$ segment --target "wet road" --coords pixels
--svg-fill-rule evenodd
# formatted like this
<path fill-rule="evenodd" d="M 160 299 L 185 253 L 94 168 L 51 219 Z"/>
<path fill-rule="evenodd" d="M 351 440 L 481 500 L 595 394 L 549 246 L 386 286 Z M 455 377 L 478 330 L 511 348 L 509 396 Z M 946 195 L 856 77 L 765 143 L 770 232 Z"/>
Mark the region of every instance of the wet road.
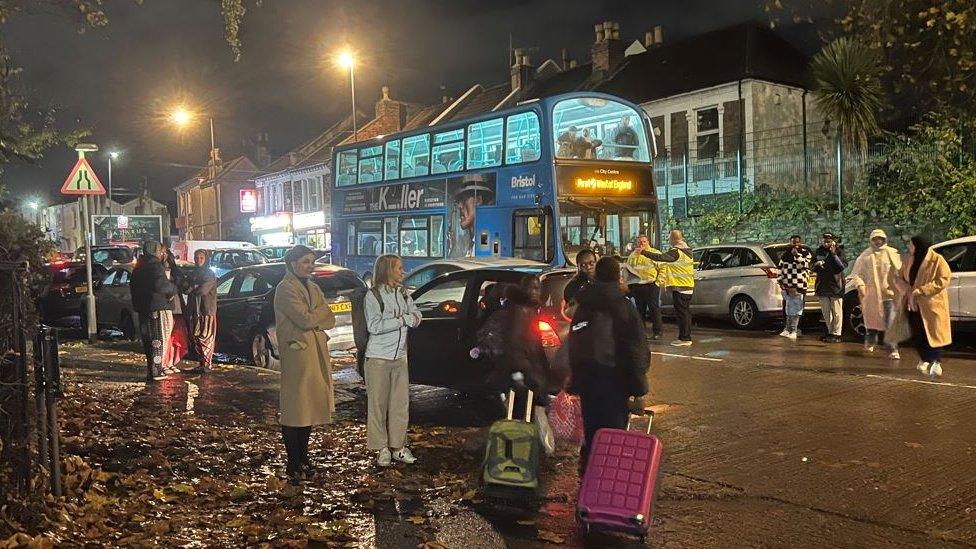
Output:
<path fill-rule="evenodd" d="M 652 342 L 653 400 L 657 403 L 655 429 L 665 446 L 664 479 L 648 543 L 652 547 L 720 547 L 737 546 L 820 547 L 971 547 L 976 546 L 976 429 L 976 361 L 971 354 L 951 354 L 944 360 L 945 376 L 935 381 L 917 375 L 913 350 L 905 349 L 901 363 L 891 363 L 880 351 L 868 356 L 858 344 L 822 344 L 814 334 L 795 342 L 763 332 L 748 333 L 700 327 L 693 347 L 680 349 Z M 545 538 L 571 546 L 637 546 L 636 541 L 603 535 L 580 540 L 572 515 L 577 483 L 575 451 L 562 447 L 544 466 L 544 494 L 538 501 L 507 508 L 480 501 L 437 516 L 436 539 L 449 547 L 531 547 L 547 545 Z M 242 411 L 261 423 L 273 422 L 277 396 L 277 374 L 240 367 L 225 367 L 213 375 L 168 381 L 158 387 L 175 406 L 185 406 L 191 396 L 196 415 L 217 419 L 231 411 Z M 413 387 L 411 421 L 422 428 L 485 428 L 499 414 L 496 402 L 426 387 Z M 143 372 L 134 354 L 67 344 L 64 359 L 77 377 L 139 383 Z M 357 375 L 349 367 L 336 371 L 339 416 L 362 421 L 365 395 Z M 373 535 L 368 543 L 379 547 L 412 547 L 414 526 L 395 515 L 376 515 Z M 478 470 L 480 431 L 473 431 L 466 446 L 457 448 L 472 472 Z M 436 511 L 437 499 L 424 503 Z"/>

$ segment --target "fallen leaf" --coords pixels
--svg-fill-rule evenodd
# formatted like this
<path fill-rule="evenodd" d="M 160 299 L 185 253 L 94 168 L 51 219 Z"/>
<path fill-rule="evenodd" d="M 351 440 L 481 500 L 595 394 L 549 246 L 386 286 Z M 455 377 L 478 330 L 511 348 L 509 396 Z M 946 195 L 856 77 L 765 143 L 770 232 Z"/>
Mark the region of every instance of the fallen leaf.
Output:
<path fill-rule="evenodd" d="M 406 518 L 406 521 L 416 525 L 421 525 L 426 523 L 427 522 L 425 518 L 420 516 L 410 516 Z"/>
<path fill-rule="evenodd" d="M 555 544 L 560 544 L 564 543 L 564 538 L 556 533 L 544 530 L 539 530 L 537 534 L 537 538 L 544 541 Z"/>

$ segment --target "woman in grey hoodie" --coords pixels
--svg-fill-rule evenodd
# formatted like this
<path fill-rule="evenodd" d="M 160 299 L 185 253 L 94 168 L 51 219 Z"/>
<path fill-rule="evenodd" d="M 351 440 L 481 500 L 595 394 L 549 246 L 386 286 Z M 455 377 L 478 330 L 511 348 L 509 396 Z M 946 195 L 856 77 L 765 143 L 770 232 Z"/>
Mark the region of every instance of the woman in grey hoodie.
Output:
<path fill-rule="evenodd" d="M 364 372 L 367 391 L 367 448 L 378 452 L 377 464 L 388 467 L 394 459 L 409 464 L 417 461 L 405 443 L 409 416 L 409 382 L 407 358 L 407 329 L 418 327 L 423 317 L 403 286 L 404 271 L 401 257 L 387 253 L 377 258 L 374 268 L 373 284 L 382 300 L 382 307 L 375 292 L 368 292 L 364 302 L 365 316 L 369 339 L 366 347 Z"/>

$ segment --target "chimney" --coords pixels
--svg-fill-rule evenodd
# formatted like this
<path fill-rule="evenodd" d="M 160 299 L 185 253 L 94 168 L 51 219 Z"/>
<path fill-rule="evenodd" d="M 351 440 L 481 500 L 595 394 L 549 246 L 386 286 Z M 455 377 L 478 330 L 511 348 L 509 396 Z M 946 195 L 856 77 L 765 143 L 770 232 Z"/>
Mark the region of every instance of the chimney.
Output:
<path fill-rule="evenodd" d="M 377 135 L 387 135 L 400 130 L 404 122 L 406 115 L 405 108 L 403 104 L 390 98 L 390 88 L 384 85 L 381 89 L 382 95 L 381 99 L 375 103 L 375 111 Z"/>
<path fill-rule="evenodd" d="M 575 68 L 579 65 L 578 64 L 577 60 L 573 59 L 569 61 L 569 68 Z"/>
<path fill-rule="evenodd" d="M 271 162 L 268 144 L 268 134 L 264 132 L 259 134 L 258 135 L 255 144 L 255 159 L 259 168 L 266 168 Z"/>
<path fill-rule="evenodd" d="M 608 75 L 618 68 L 625 58 L 625 47 L 619 37 L 619 23 L 608 21 L 595 26 L 596 41 L 591 48 L 591 53 L 593 72 Z"/>
<path fill-rule="evenodd" d="M 562 56 L 562 70 L 567 70 L 569 67 L 569 61 L 568 52 L 566 48 L 563 48 L 561 52 Z"/>
<path fill-rule="evenodd" d="M 663 43 L 663 30 L 662 26 L 658 25 L 652 28 L 652 30 L 645 33 L 645 39 L 644 44 L 646 48 L 649 48 L 659 46 Z"/>
<path fill-rule="evenodd" d="M 519 48 L 514 50 L 515 63 L 511 69 L 511 87 L 513 91 L 519 88 L 525 90 L 531 83 L 535 71 L 530 62 L 529 56 L 524 49 Z"/>

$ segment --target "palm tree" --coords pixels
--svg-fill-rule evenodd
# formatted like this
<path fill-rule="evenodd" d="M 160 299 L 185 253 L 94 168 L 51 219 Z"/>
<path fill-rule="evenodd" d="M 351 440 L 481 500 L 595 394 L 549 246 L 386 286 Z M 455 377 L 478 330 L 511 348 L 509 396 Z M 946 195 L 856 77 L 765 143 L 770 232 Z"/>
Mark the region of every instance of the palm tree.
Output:
<path fill-rule="evenodd" d="M 878 115 L 884 104 L 884 94 L 880 83 L 881 61 L 877 51 L 855 39 L 844 37 L 829 43 L 814 57 L 810 65 L 815 103 L 827 119 L 836 121 L 839 129 L 839 139 L 856 149 L 865 148 L 869 137 L 879 131 Z"/>

